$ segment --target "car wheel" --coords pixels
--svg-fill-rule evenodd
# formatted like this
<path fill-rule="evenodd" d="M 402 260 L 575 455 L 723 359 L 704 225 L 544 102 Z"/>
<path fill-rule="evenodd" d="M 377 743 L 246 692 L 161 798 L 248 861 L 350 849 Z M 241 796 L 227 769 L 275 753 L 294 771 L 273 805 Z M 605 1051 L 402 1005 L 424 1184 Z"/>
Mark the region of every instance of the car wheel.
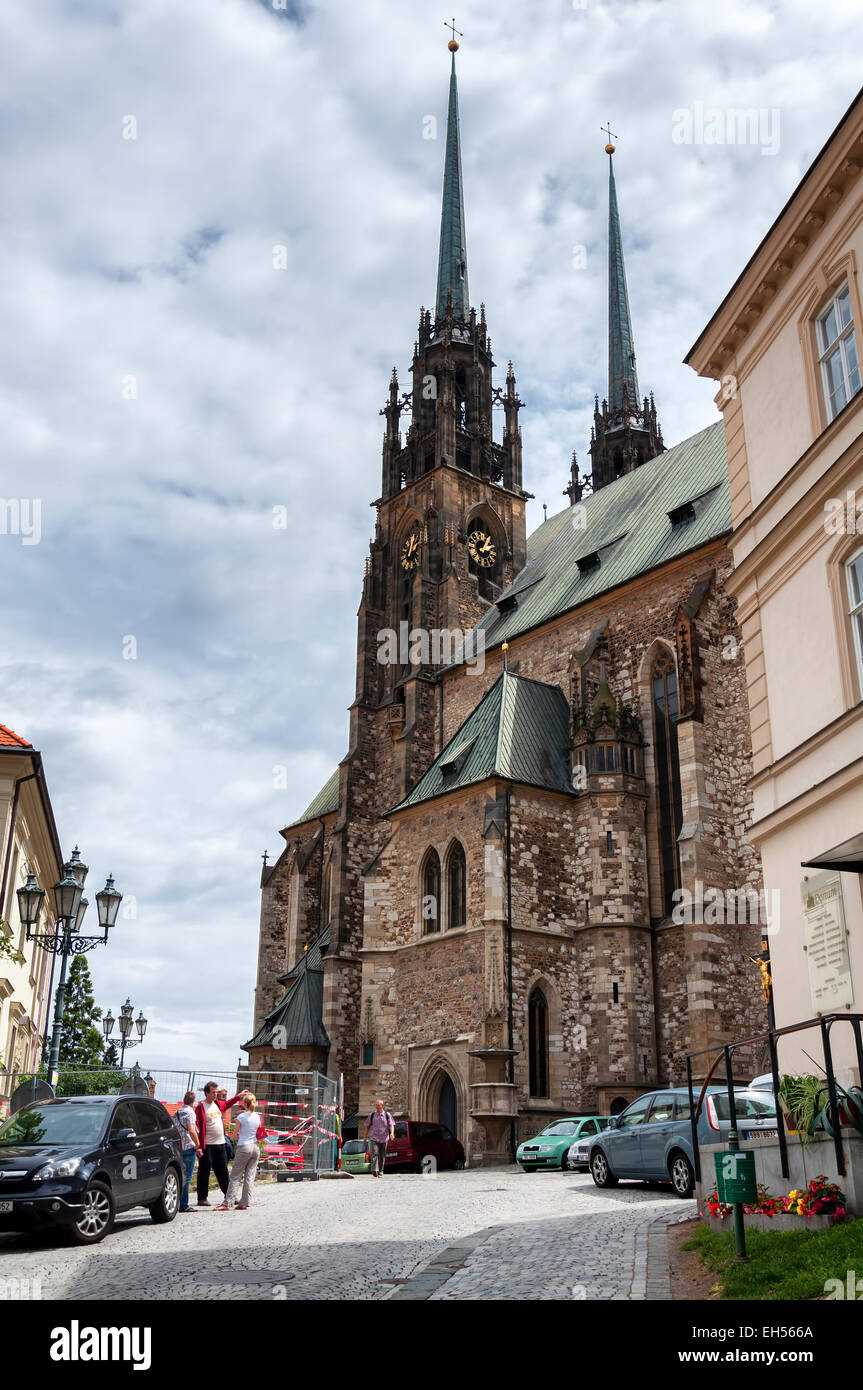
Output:
<path fill-rule="evenodd" d="M 602 1150 L 597 1150 L 592 1156 L 590 1162 L 590 1169 L 595 1185 L 601 1188 L 615 1187 L 619 1180 L 611 1171 L 607 1158 Z"/>
<path fill-rule="evenodd" d="M 670 1166 L 670 1175 L 675 1194 L 684 1199 L 691 1197 L 694 1191 L 695 1181 L 694 1171 L 687 1157 L 682 1152 L 676 1152 L 672 1158 Z"/>
<path fill-rule="evenodd" d="M 113 1228 L 116 1208 L 113 1193 L 108 1186 L 98 1181 L 93 1181 L 88 1187 L 84 1194 L 80 1213 L 70 1231 L 72 1242 L 81 1245 L 89 1245 L 99 1243 Z"/>
<path fill-rule="evenodd" d="M 158 1200 L 147 1207 L 153 1221 L 159 1225 L 173 1221 L 178 1212 L 180 1188 L 178 1175 L 175 1169 L 169 1166 L 166 1170 L 162 1192 Z"/>

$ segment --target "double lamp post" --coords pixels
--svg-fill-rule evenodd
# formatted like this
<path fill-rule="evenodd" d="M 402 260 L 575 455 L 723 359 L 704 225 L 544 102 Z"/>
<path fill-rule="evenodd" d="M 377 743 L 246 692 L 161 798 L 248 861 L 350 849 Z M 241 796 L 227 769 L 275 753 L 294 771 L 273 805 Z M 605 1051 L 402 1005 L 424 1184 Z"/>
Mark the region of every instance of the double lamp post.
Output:
<path fill-rule="evenodd" d="M 40 888 L 30 868 L 25 886 L 17 890 L 20 918 L 25 927 L 27 940 L 38 942 L 44 949 L 61 957 L 61 969 L 55 997 L 55 1011 L 48 1066 L 48 1081 L 52 1086 L 56 1084 L 62 1026 L 65 1004 L 67 964 L 70 954 L 80 954 L 108 941 L 109 932 L 116 922 L 122 895 L 114 886 L 113 876 L 108 876 L 105 887 L 95 895 L 101 936 L 85 937 L 80 934 L 83 919 L 89 904 L 82 891 L 89 867 L 81 861 L 77 845 L 69 860 L 63 867 L 63 877 L 52 888 L 56 920 L 53 930 L 47 934 L 39 934 L 37 927 L 46 890 Z"/>

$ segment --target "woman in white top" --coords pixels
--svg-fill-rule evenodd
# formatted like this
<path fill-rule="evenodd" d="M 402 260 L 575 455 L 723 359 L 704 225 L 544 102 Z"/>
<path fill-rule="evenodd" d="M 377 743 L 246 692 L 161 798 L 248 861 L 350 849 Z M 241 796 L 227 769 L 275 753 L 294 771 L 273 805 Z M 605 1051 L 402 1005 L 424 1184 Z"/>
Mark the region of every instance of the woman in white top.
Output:
<path fill-rule="evenodd" d="M 247 1092 L 242 1103 L 244 1108 L 237 1121 L 237 1131 L 236 1152 L 231 1171 L 230 1181 L 224 1203 L 215 1210 L 222 1211 L 235 1209 L 244 1210 L 249 1207 L 259 1159 L 259 1142 L 266 1136 L 266 1129 L 256 1109 L 256 1096 Z M 241 1200 L 237 1203 L 237 1195 L 242 1182 Z"/>

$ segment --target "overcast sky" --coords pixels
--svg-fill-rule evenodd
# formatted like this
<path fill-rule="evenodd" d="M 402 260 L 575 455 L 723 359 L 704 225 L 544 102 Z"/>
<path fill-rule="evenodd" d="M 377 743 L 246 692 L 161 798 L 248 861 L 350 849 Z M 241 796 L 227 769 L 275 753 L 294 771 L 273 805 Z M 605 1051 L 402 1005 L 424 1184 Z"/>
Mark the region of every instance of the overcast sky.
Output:
<path fill-rule="evenodd" d="M 41 749 L 64 852 L 79 842 L 96 890 L 109 870 L 138 910 L 90 960 L 98 1002 L 116 1012 L 128 993 L 151 1020 L 147 1043 L 135 1056 L 149 1067 L 233 1066 L 251 1029 L 262 852 L 280 853 L 279 829 L 299 814 L 345 753 L 361 578 L 380 481 L 381 409 L 394 363 L 405 387 L 420 305 L 434 303 L 449 59 L 444 18 L 427 0 L 275 0 L 46 0 L 7 0 L 0 11 L 3 212 L 0 216 L 2 497 L 40 501 L 40 543 L 0 534 L 0 719 Z M 859 0 L 772 3 L 633 0 L 462 0 L 456 20 L 465 37 L 458 57 L 471 296 L 486 303 L 500 384 L 511 356 L 526 409 L 522 416 L 530 524 L 561 508 L 572 448 L 586 467 L 593 393 L 605 394 L 607 166 L 600 126 L 611 119 L 640 385 L 653 390 L 668 445 L 716 420 L 712 384 L 699 381 L 681 360 L 857 91 L 861 42 Z M 764 110 L 763 144 L 678 143 L 672 135 L 698 106 Z M 273 508 L 287 506 L 288 527 L 274 530 Z"/>

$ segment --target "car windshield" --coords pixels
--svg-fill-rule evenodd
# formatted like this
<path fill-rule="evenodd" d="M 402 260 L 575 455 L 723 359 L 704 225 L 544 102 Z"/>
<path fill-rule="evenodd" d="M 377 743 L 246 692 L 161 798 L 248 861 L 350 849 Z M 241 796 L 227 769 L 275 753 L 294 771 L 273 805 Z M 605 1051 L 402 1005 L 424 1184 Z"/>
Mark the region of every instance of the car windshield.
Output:
<path fill-rule="evenodd" d="M 775 1117 L 776 1113 L 775 1102 L 771 1094 L 758 1091 L 735 1092 L 735 1115 L 739 1118 L 754 1119 Z M 728 1120 L 730 1116 L 728 1094 L 725 1092 L 715 1094 L 713 1098 L 718 1120 Z"/>
<path fill-rule="evenodd" d="M 353 1140 L 345 1143 L 342 1150 L 343 1154 L 359 1154 L 364 1153 L 366 1147 L 364 1141 Z"/>
<path fill-rule="evenodd" d="M 541 1137 L 553 1137 L 572 1136 L 577 1132 L 578 1126 L 577 1122 L 571 1121 L 559 1121 L 550 1125 L 541 1132 Z"/>
<path fill-rule="evenodd" d="M 607 1117 L 597 1117 L 597 1123 L 600 1130 L 607 1130 L 609 1121 Z"/>
<path fill-rule="evenodd" d="M 97 1142 L 103 1130 L 108 1109 L 104 1104 L 69 1102 L 53 1102 L 26 1108 L 8 1119 L 0 1128 L 0 1146 L 29 1145 L 89 1144 Z"/>

